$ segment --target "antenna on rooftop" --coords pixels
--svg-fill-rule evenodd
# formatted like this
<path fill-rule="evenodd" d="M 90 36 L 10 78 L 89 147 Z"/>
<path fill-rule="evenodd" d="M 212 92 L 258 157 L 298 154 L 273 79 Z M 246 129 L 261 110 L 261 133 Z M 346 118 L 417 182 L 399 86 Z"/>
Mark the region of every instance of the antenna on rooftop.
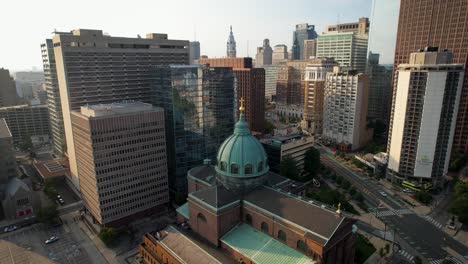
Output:
<path fill-rule="evenodd" d="M 249 40 L 247 40 L 247 57 L 249 57 Z"/>
<path fill-rule="evenodd" d="M 194 24 L 194 41 L 198 40 L 197 39 L 197 33 L 196 24 Z"/>

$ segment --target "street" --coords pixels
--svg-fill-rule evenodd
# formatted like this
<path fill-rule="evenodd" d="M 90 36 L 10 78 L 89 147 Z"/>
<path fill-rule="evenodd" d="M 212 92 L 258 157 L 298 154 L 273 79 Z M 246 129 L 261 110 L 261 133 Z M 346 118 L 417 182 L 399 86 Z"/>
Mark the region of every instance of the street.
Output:
<path fill-rule="evenodd" d="M 406 242 L 407 246 L 402 245 L 403 250 L 410 252 L 411 256 L 419 255 L 432 264 L 439 263 L 448 256 L 446 248 L 451 248 L 462 256 L 468 256 L 468 248 L 447 234 L 442 230 L 443 226 L 429 217 L 420 216 L 410 210 L 400 198 L 390 195 L 384 196 L 380 193 L 386 191 L 383 187 L 378 185 L 375 181 L 363 176 L 357 174 L 334 159 L 332 155 L 321 150 L 321 163 L 328 167 L 351 182 L 357 189 L 361 191 L 366 201 L 371 205 L 376 208 L 375 215 L 380 219 L 393 231 Z"/>

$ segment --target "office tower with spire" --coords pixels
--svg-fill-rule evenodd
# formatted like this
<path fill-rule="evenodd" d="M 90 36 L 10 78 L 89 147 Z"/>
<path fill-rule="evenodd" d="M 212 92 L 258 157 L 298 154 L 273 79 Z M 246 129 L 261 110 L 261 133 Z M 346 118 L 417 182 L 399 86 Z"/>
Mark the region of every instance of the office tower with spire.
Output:
<path fill-rule="evenodd" d="M 271 65 L 272 63 L 272 57 L 273 51 L 270 45 L 270 43 L 269 39 L 264 39 L 262 47 L 258 47 L 256 56 L 255 65 L 257 67 L 261 67 L 265 65 Z"/>
<path fill-rule="evenodd" d="M 230 58 L 235 58 L 236 56 L 236 44 L 232 30 L 232 26 L 230 26 L 230 32 L 227 43 L 227 57 Z"/>
<path fill-rule="evenodd" d="M 394 62 L 395 67 L 403 63 L 407 63 L 411 53 L 427 46 L 432 46 L 447 49 L 453 53 L 453 63 L 455 63 L 467 65 L 468 51 L 468 36 L 467 32 L 468 10 L 467 0 L 435 1 L 423 1 L 401 0 L 396 43 Z M 454 150 L 468 153 L 468 67 L 465 67 L 465 71 L 461 99 L 454 137 Z M 393 86 L 393 96 L 395 99 L 395 83 Z"/>
<path fill-rule="evenodd" d="M 65 33 L 58 32 L 53 37 L 52 42 L 58 85 L 60 92 L 61 103 L 66 141 L 67 153 L 70 164 L 71 178 L 74 185 L 79 189 L 79 177 L 76 164 L 75 147 L 70 115 L 71 111 L 79 111 L 81 106 L 130 100 L 152 103 L 150 99 L 150 95 L 152 76 L 152 70 L 156 65 L 189 64 L 189 41 L 168 39 L 167 34 L 148 33 L 145 38 L 139 37 L 135 38 L 115 37 L 105 34 L 100 30 L 78 29 Z"/>
<path fill-rule="evenodd" d="M 315 26 L 314 25 L 310 25 L 307 23 L 302 23 L 304 24 L 300 24 L 296 25 L 296 29 L 293 33 L 292 59 L 295 60 L 304 60 L 304 41 L 310 39 L 314 39 L 318 36 L 315 30 Z"/>
<path fill-rule="evenodd" d="M 396 72 L 393 107 L 392 107 L 388 142 L 387 146 L 389 154 L 387 176 L 393 180 L 410 180 L 420 183 L 430 183 L 438 187 L 443 187 L 448 169 L 458 110 L 461 96 L 464 73 L 464 64 L 451 64 L 452 54 L 446 50 L 439 52 L 437 47 L 428 47 L 421 51 L 412 53 L 408 64 L 400 64 Z"/>

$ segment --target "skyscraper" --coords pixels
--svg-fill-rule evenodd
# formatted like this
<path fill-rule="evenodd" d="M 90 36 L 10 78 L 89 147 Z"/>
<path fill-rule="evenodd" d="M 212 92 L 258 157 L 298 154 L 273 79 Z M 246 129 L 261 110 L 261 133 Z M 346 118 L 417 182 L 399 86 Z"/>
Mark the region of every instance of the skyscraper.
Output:
<path fill-rule="evenodd" d="M 286 45 L 281 44 L 279 45 L 275 45 L 273 50 L 272 59 L 272 64 L 276 65 L 279 64 L 285 63 L 288 59 L 289 57 L 287 47 Z"/>
<path fill-rule="evenodd" d="M 391 102 L 391 93 L 392 71 L 392 66 L 384 65 L 379 65 L 379 54 L 370 52 L 369 53 L 367 68 L 366 72 L 369 76 L 369 78 L 368 119 L 379 120 L 385 124 L 387 124 L 389 117 L 389 113 Z"/>
<path fill-rule="evenodd" d="M 200 42 L 196 41 L 191 41 L 190 44 L 190 64 L 193 64 L 197 62 L 200 57 Z"/>
<path fill-rule="evenodd" d="M 276 91 L 278 75 L 279 69 L 283 66 L 279 65 L 265 65 L 261 67 L 265 70 L 265 99 L 270 102 L 272 101 L 276 101 Z"/>
<path fill-rule="evenodd" d="M 124 218 L 149 210 L 166 211 L 165 205 L 169 202 L 169 196 L 165 133 L 164 110 L 145 103 L 135 102 L 122 102 L 118 103 L 82 106 L 80 111 L 72 111 L 71 118 L 74 141 L 76 148 L 77 166 L 80 177 L 80 188 L 85 207 L 100 225 L 109 225 L 125 222 Z"/>
<path fill-rule="evenodd" d="M 408 62 L 411 53 L 416 51 L 421 48 L 428 46 L 435 46 L 444 49 L 446 48 L 453 52 L 453 63 L 467 64 L 468 52 L 468 36 L 466 22 L 468 19 L 468 6 L 465 0 L 439 1 L 434 0 L 422 1 L 401 0 L 394 63 L 395 67 L 400 64 Z M 454 138 L 454 149 L 468 153 L 468 67 L 465 67 L 464 81 L 462 91 L 461 99 Z M 393 96 L 397 93 L 394 89 Z"/>
<path fill-rule="evenodd" d="M 208 64 L 212 67 L 232 67 L 236 82 L 235 82 L 237 94 L 237 103 L 243 97 L 245 101 L 246 117 L 250 129 L 257 132 L 263 132 L 265 119 L 265 108 L 264 104 L 265 96 L 265 70 L 262 68 L 252 68 L 252 58 L 247 57 L 243 58 L 204 58 L 200 59 L 200 63 L 204 63 Z"/>
<path fill-rule="evenodd" d="M 154 104 L 165 109 L 166 135 L 166 140 L 168 157 L 169 179 L 171 191 L 175 193 L 176 202 L 185 197 L 187 190 L 186 174 L 188 170 L 194 166 L 202 164 L 204 159 L 214 159 L 217 149 L 225 138 L 231 133 L 234 122 L 235 111 L 234 107 L 236 94 L 235 95 L 234 76 L 231 68 L 223 67 L 210 67 L 203 65 L 181 66 L 160 66 L 152 70 L 154 79 L 152 95 Z"/>
<path fill-rule="evenodd" d="M 314 39 L 310 39 L 304 40 L 304 59 L 307 60 L 311 58 L 312 57 L 316 57 L 317 40 L 316 38 Z"/>
<path fill-rule="evenodd" d="M 10 75 L 9 70 L 2 68 L 0 70 L 0 107 L 9 106 L 15 105 L 17 102 L 17 94 L 16 89 L 15 82 L 11 76 Z"/>
<path fill-rule="evenodd" d="M 301 60 L 305 59 L 304 56 L 304 41 L 307 39 L 314 39 L 318 36 L 315 30 L 315 26 L 314 25 L 310 25 L 306 23 L 302 23 L 304 24 L 300 24 L 296 25 L 296 29 L 293 33 L 292 59 L 295 60 Z"/>
<path fill-rule="evenodd" d="M 230 32 L 227 43 L 227 57 L 231 58 L 235 58 L 236 56 L 236 44 L 232 30 L 232 26 L 230 26 Z"/>
<path fill-rule="evenodd" d="M 396 71 L 394 100 L 391 115 L 389 137 L 387 146 L 389 155 L 388 170 L 387 176 L 396 180 L 402 180 L 407 179 L 419 182 L 431 182 L 437 186 L 441 186 L 447 173 L 455 128 L 456 117 L 461 95 L 464 71 L 462 64 L 451 64 L 452 54 L 446 51 L 439 53 L 437 48 L 428 47 L 423 51 L 412 53 L 409 60 L 409 64 L 400 64 Z"/>
<path fill-rule="evenodd" d="M 334 67 L 332 74 L 327 72 L 324 96 L 323 131 L 323 138 L 339 145 L 341 150 L 349 151 L 363 147 L 368 142 L 372 139 L 372 133 L 367 128 L 367 103 L 369 83 L 367 75 L 353 71 L 343 70 L 339 67 Z"/>
<path fill-rule="evenodd" d="M 49 117 L 52 136 L 53 147 L 56 154 L 61 155 L 66 152 L 66 144 L 63 117 L 60 94 L 58 84 L 57 73 L 54 50 L 52 39 L 47 39 L 41 46 L 45 84 L 47 95 L 47 106 L 49 110 Z"/>
<path fill-rule="evenodd" d="M 353 32 L 360 35 L 367 35 L 369 34 L 369 30 L 370 24 L 369 19 L 365 17 L 361 17 L 357 22 L 345 23 L 333 25 L 328 25 L 327 28 L 327 32 Z"/>
<path fill-rule="evenodd" d="M 134 38 L 112 37 L 99 30 L 78 29 L 68 33 L 56 33 L 53 37 L 52 43 L 59 89 L 60 93 L 67 149 L 73 183 L 78 189 L 79 183 L 71 125 L 70 112 L 79 110 L 81 106 L 115 102 L 125 100 L 132 100 L 150 103 L 150 92 L 152 76 L 151 69 L 156 65 L 189 64 L 189 42 L 182 40 L 169 40 L 167 34 L 148 33 L 145 38 Z"/>
<path fill-rule="evenodd" d="M 322 133 L 323 121 L 323 109 L 325 85 L 325 81 L 328 73 L 333 71 L 333 67 L 338 65 L 332 58 L 317 58 L 309 60 L 309 63 L 305 69 L 304 102 L 304 113 L 301 128 L 311 133 L 317 135 Z"/>
<path fill-rule="evenodd" d="M 272 59 L 273 51 L 270 45 L 269 40 L 270 39 L 264 39 L 262 47 L 258 47 L 257 50 L 256 58 L 255 63 L 256 67 L 260 67 L 264 65 L 271 65 L 272 63 Z"/>

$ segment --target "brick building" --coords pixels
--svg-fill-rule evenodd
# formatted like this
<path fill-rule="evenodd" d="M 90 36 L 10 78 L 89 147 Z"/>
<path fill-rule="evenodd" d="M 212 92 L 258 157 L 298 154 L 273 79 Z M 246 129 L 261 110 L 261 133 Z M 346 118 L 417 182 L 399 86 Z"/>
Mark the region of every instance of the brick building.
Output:
<path fill-rule="evenodd" d="M 241 104 L 240 116 L 233 133 L 219 148 L 216 165 L 213 166 L 210 160 L 206 160 L 204 165 L 193 168 L 187 174 L 189 189 L 188 202 L 177 209 L 178 215 L 178 222 L 188 226 L 200 237 L 216 251 L 206 253 L 212 256 L 222 251 L 237 263 L 354 263 L 355 239 L 353 228 L 355 220 L 342 216 L 340 210 L 335 211 L 322 207 L 318 202 L 302 199 L 298 194 L 301 190 L 297 183 L 269 171 L 266 153 L 257 139 L 251 135 L 244 117 L 243 107 Z M 150 255 L 159 257 L 169 255 L 167 259 L 176 257 L 180 259 L 170 263 L 197 263 L 193 257 L 177 253 L 179 245 L 164 243 L 168 228 L 153 236 L 153 240 L 146 238 L 140 249 L 144 258 L 144 263 L 151 263 Z M 218 262 L 227 263 L 217 258 Z"/>

